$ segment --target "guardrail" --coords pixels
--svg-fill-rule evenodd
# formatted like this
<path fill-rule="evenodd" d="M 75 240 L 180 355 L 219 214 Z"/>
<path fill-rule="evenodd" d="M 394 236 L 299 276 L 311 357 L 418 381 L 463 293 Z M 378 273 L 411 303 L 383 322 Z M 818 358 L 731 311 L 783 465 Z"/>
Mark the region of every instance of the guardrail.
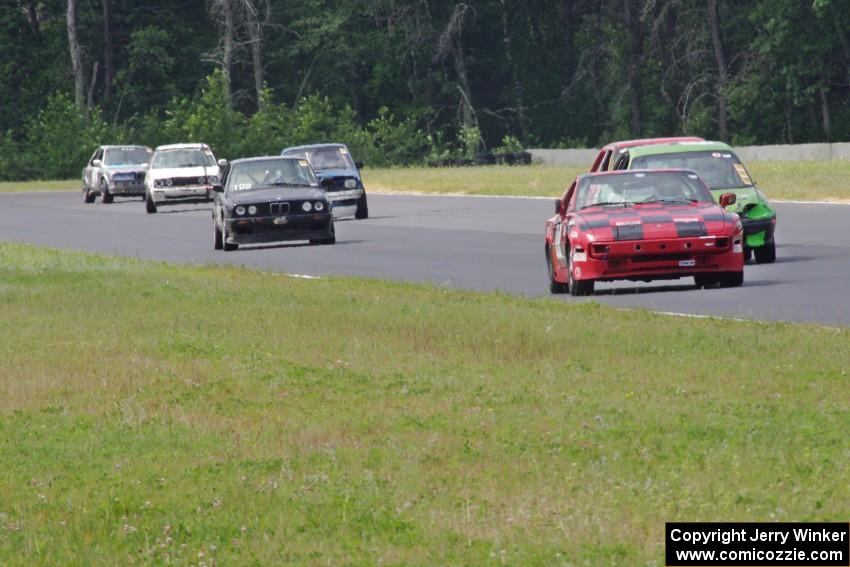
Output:
<path fill-rule="evenodd" d="M 781 145 L 747 146 L 735 146 L 735 151 L 742 161 L 824 161 L 850 159 L 850 143 L 815 143 L 811 144 Z M 598 149 L 528 149 L 534 162 L 550 165 L 589 166 L 598 153 Z"/>

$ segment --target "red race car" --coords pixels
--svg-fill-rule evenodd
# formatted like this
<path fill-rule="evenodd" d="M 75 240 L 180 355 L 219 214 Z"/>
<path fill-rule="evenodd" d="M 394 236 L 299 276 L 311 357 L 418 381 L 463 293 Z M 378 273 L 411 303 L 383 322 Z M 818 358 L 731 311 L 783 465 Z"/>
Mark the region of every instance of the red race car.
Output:
<path fill-rule="evenodd" d="M 701 137 L 683 136 L 681 137 L 651 138 L 622 141 L 611 143 L 605 146 L 600 150 L 591 167 L 590 172 L 605 171 L 613 169 L 614 164 L 622 150 L 633 147 L 640 146 L 680 142 L 684 142 L 705 141 Z"/>
<path fill-rule="evenodd" d="M 592 173 L 579 176 L 570 186 L 562 199 L 556 200 L 556 215 L 547 221 L 545 250 L 551 293 L 592 294 L 595 283 L 619 280 L 645 281 L 694 277 L 698 287 L 714 285 L 729 287 L 742 285 L 744 264 L 742 224 L 738 215 L 725 211 L 724 207 L 734 203 L 735 194 L 722 194 L 719 206 L 702 180 L 691 170 L 667 169 L 663 170 L 632 170 Z"/>

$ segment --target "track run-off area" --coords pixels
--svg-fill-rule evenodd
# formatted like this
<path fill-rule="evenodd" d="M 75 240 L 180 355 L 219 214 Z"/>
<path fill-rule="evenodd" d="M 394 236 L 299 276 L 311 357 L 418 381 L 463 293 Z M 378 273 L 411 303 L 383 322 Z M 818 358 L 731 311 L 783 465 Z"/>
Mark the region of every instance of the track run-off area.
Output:
<path fill-rule="evenodd" d="M 298 243 L 245 247 L 233 252 L 214 251 L 212 245 L 211 204 L 188 204 L 163 207 L 158 214 L 148 216 L 140 199 L 118 199 L 112 204 L 84 204 L 78 192 L 0 193 L 0 240 L 182 263 L 225 263 L 302 276 L 346 275 L 429 283 L 454 288 L 538 296 L 549 296 L 544 255 L 544 220 L 552 214 L 553 199 L 494 197 L 369 194 L 371 219 L 336 221 L 337 245 L 314 246 Z M 640 307 L 667 313 L 850 326 L 850 204 L 777 203 L 777 263 L 745 266 L 745 284 L 739 288 L 698 290 L 691 278 L 645 283 L 623 282 L 597 284 L 595 295 L 588 298 L 561 297 L 565 301 L 593 301 L 625 308 Z"/>

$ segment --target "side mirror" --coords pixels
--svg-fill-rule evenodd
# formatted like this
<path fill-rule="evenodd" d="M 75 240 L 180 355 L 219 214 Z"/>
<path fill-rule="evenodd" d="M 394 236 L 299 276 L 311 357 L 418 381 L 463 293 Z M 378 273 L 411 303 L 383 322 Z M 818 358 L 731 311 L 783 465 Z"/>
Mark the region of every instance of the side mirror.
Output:
<path fill-rule="evenodd" d="M 556 199 L 555 204 L 555 214 L 562 214 L 563 211 L 562 206 L 562 202 L 560 199 Z"/>
<path fill-rule="evenodd" d="M 92 163 L 92 167 L 101 167 L 102 165 L 102 160 L 98 159 L 94 159 Z"/>
<path fill-rule="evenodd" d="M 363 168 L 364 166 L 364 162 L 360 161 L 359 162 L 355 162 L 355 166 L 358 170 Z"/>
<path fill-rule="evenodd" d="M 224 159 L 219 159 L 217 163 L 217 165 L 221 168 L 227 167 L 229 163 L 228 160 Z"/>
<path fill-rule="evenodd" d="M 721 207 L 725 208 L 732 205 L 736 204 L 736 195 L 733 193 L 725 193 L 721 195 L 719 203 Z"/>
<path fill-rule="evenodd" d="M 213 191 L 217 193 L 222 193 L 224 192 L 224 188 L 222 184 L 213 184 L 212 187 Z"/>

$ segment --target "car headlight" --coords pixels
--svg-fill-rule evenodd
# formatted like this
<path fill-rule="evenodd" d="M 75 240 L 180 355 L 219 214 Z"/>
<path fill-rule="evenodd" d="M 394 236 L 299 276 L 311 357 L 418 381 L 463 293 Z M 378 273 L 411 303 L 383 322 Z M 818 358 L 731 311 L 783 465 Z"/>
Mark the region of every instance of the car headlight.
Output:
<path fill-rule="evenodd" d="M 257 212 L 257 207 L 253 205 L 252 205 L 248 207 L 248 213 L 252 215 L 255 215 Z"/>
<path fill-rule="evenodd" d="M 205 184 L 206 182 L 206 178 L 204 177 L 199 177 L 198 180 L 198 184 Z"/>
<path fill-rule="evenodd" d="M 352 189 L 356 188 L 357 184 L 357 183 L 355 179 L 346 179 L 345 182 L 345 187 L 348 189 Z"/>
<path fill-rule="evenodd" d="M 313 208 L 311 203 L 309 201 L 305 201 L 302 205 L 302 207 L 303 211 L 308 212 L 310 212 L 312 209 Z"/>
<path fill-rule="evenodd" d="M 212 175 L 214 176 L 210 176 L 207 178 L 207 182 L 210 184 L 216 184 L 220 181 L 219 180 L 218 176 Z"/>
<path fill-rule="evenodd" d="M 172 179 L 169 178 L 164 180 L 164 185 L 169 187 L 172 186 L 173 182 Z"/>
<path fill-rule="evenodd" d="M 235 213 L 240 216 L 244 215 L 246 211 L 244 206 L 237 206 L 235 209 Z"/>
<path fill-rule="evenodd" d="M 163 187 L 165 184 L 164 180 L 160 179 L 156 179 L 154 182 L 154 186 L 157 187 Z"/>
<path fill-rule="evenodd" d="M 320 201 L 319 201 L 315 203 L 314 206 L 315 211 L 319 212 L 324 210 L 324 203 Z"/>

